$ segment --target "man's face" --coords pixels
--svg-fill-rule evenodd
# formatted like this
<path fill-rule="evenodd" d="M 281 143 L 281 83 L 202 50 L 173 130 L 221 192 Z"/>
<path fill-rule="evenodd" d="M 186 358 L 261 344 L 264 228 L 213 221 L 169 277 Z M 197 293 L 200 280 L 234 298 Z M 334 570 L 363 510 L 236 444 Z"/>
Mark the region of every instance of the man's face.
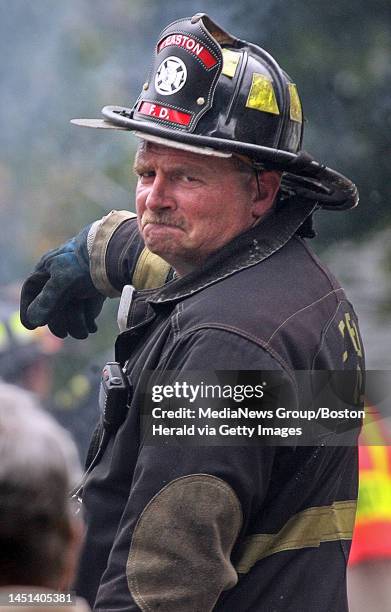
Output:
<path fill-rule="evenodd" d="M 207 156 L 144 142 L 139 149 L 135 162 L 135 171 L 138 176 L 138 182 L 136 192 L 136 206 L 139 230 L 147 247 L 154 253 L 160 256 L 173 266 L 179 275 L 184 275 L 200 265 L 209 255 L 222 247 L 234 237 L 246 230 L 257 222 L 259 216 L 254 213 L 252 190 L 248 187 L 252 176 L 238 171 L 232 159 Z"/>

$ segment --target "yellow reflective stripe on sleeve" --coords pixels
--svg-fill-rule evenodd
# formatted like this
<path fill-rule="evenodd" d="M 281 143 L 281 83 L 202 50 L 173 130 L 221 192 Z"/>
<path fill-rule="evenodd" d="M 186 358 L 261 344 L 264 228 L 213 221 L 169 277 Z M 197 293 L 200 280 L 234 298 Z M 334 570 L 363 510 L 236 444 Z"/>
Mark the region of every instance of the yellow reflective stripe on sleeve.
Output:
<path fill-rule="evenodd" d="M 154 254 L 145 247 L 139 257 L 132 279 L 132 285 L 137 289 L 150 289 L 162 286 L 165 282 L 170 269 L 170 265 L 160 257 Z"/>
<path fill-rule="evenodd" d="M 319 547 L 321 543 L 340 540 L 350 540 L 352 536 L 356 509 L 356 500 L 334 502 L 332 505 L 309 508 L 291 517 L 280 531 L 275 534 L 255 534 L 246 538 L 242 546 L 239 561 L 234 565 L 238 573 L 247 573 L 259 560 L 276 553 L 291 550 L 301 549 L 309 547 Z"/>
<path fill-rule="evenodd" d="M 235 76 L 236 69 L 240 60 L 241 53 L 235 52 L 225 48 L 223 48 L 222 51 L 223 59 L 223 63 L 222 74 L 223 74 L 231 78 Z"/>
<path fill-rule="evenodd" d="M 266 112 L 278 115 L 280 114 L 272 82 L 267 76 L 256 73 L 255 72 L 252 77 L 252 82 L 246 104 L 246 107 L 256 109 L 260 111 Z"/>

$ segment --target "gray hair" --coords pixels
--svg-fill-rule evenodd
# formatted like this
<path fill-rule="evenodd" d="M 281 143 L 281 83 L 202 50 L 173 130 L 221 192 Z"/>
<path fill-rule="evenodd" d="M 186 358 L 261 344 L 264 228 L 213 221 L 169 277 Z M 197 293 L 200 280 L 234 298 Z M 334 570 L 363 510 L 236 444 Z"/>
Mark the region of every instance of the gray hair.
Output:
<path fill-rule="evenodd" d="M 32 396 L 23 390 L 0 382 L 0 584 L 20 584 L 44 586 L 56 581 L 62 570 L 62 561 L 67 544 L 71 536 L 70 517 L 71 509 L 67 494 L 80 477 L 81 471 L 76 448 L 69 434 L 47 413 L 40 409 Z"/>

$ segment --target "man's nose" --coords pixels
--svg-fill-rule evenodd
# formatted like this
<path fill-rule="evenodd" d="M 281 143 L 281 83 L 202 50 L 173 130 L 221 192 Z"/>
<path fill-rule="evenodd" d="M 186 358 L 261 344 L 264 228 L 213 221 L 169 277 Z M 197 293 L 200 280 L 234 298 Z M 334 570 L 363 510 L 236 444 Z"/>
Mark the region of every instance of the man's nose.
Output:
<path fill-rule="evenodd" d="M 158 173 L 157 173 L 154 178 L 153 182 L 150 187 L 146 200 L 146 207 L 151 210 L 166 209 L 171 209 L 176 207 L 175 201 L 170 186 L 170 181 L 165 177 Z"/>

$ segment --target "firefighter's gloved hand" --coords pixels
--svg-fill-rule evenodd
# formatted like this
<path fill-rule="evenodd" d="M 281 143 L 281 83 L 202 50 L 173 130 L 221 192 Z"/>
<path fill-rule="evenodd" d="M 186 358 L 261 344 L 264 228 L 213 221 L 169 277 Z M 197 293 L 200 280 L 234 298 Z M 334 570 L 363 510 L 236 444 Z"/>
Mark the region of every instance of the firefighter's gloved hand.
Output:
<path fill-rule="evenodd" d="M 63 338 L 69 335 L 79 339 L 87 338 L 88 334 L 98 331 L 95 320 L 102 308 L 105 297 L 95 288 L 90 275 L 89 258 L 87 239 L 91 224 L 82 230 L 78 235 L 57 248 L 49 251 L 41 258 L 34 271 L 27 279 L 22 287 L 20 313 L 22 324 L 29 329 L 48 324 L 49 328 L 54 335 Z"/>

